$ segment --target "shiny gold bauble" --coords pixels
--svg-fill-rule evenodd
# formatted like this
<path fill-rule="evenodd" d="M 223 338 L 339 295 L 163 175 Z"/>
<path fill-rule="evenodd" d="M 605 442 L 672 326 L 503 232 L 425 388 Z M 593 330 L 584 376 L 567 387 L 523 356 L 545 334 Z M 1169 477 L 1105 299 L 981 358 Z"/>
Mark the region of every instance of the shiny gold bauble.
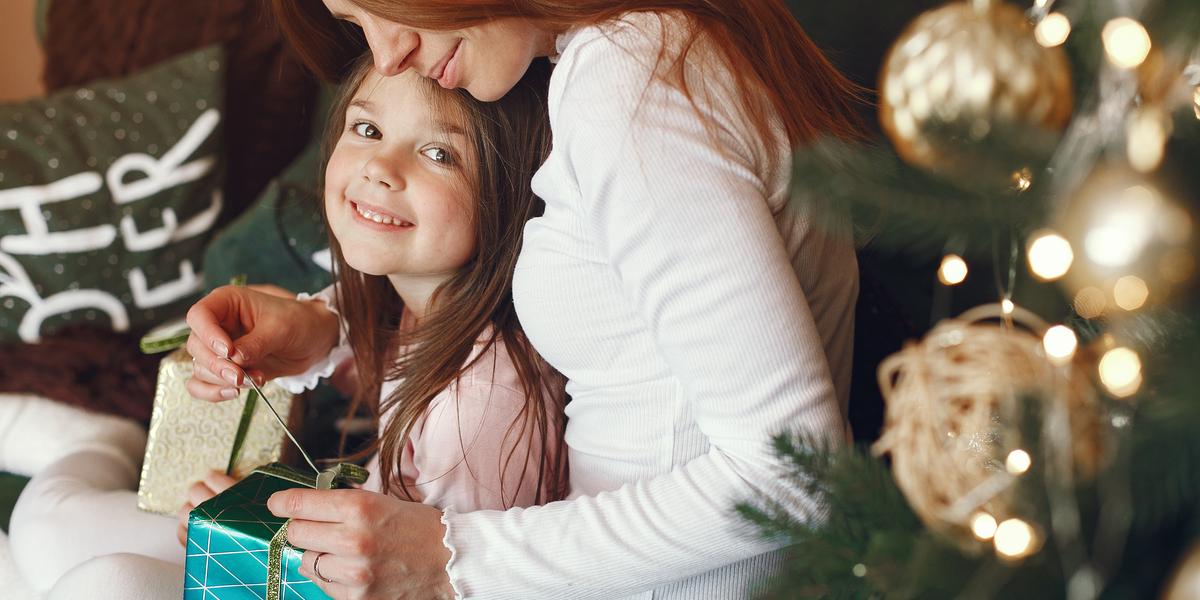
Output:
<path fill-rule="evenodd" d="M 1073 97 L 1070 69 L 1065 54 L 1060 47 L 1046 48 L 1036 42 L 1031 25 L 1019 7 L 997 0 L 951 3 L 923 14 L 911 23 L 890 50 L 881 75 L 879 108 L 882 125 L 901 157 L 910 163 L 938 173 L 954 174 L 969 167 L 957 163 L 963 159 L 960 149 L 945 143 L 946 132 L 955 138 L 975 142 L 983 141 L 996 128 L 1015 125 L 1058 131 L 1065 127 L 1072 113 Z M 949 129 L 934 136 L 933 128 Z M 1019 170 L 1022 165 L 1014 165 L 1007 173 Z"/>
<path fill-rule="evenodd" d="M 1064 280 L 1078 313 L 1089 319 L 1104 314 L 1116 316 L 1168 300 L 1181 285 L 1191 280 L 1196 269 L 1195 237 L 1192 216 L 1160 185 L 1143 175 L 1121 167 L 1100 166 L 1088 177 L 1072 196 L 1056 219 L 1055 229 L 1071 244 L 1074 260 Z"/>

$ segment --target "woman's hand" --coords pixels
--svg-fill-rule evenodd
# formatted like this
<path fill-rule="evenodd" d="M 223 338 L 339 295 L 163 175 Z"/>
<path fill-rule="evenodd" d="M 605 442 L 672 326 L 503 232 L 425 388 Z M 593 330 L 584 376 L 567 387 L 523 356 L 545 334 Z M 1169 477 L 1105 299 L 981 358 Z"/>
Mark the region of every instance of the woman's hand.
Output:
<path fill-rule="evenodd" d="M 213 470 L 203 479 L 192 484 L 188 490 L 188 500 L 181 508 L 178 514 L 179 520 L 177 531 L 177 537 L 181 545 L 186 548 L 189 519 L 190 512 L 197 506 L 232 486 L 237 480 L 220 471 Z"/>
<path fill-rule="evenodd" d="M 217 289 L 195 304 L 188 312 L 187 321 L 192 330 L 186 348 L 194 359 L 195 369 L 186 386 L 193 397 L 213 401 L 229 400 L 238 396 L 238 387 L 244 383 L 243 370 L 257 381 L 301 373 L 330 352 L 338 340 L 339 318 L 320 302 L 296 300 L 281 289 L 226 286 Z"/>
<path fill-rule="evenodd" d="M 344 489 L 328 490 L 289 489 L 275 493 L 268 501 L 268 509 L 277 516 L 293 519 L 288 528 L 288 541 L 295 546 L 306 549 L 299 572 L 314 582 L 334 600 L 454 598 L 446 569 L 451 554 L 442 542 L 445 532 L 439 509 L 374 492 Z M 314 562 L 319 555 L 319 577 L 314 569 Z"/>

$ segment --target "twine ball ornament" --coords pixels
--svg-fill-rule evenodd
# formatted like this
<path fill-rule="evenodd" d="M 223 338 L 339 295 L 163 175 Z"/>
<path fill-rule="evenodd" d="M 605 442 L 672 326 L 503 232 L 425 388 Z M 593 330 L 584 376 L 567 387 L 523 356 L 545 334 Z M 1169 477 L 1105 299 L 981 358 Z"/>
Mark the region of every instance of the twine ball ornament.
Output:
<path fill-rule="evenodd" d="M 1078 313 L 1088 319 L 1104 315 L 1117 316 L 1168 301 L 1178 289 L 1193 278 L 1196 267 L 1196 238 L 1192 216 L 1165 188 L 1146 176 L 1124 167 L 1104 165 L 1093 171 L 1073 194 L 1056 217 L 1054 227 L 1070 243 L 1075 258 L 1064 280 Z"/>
<path fill-rule="evenodd" d="M 1060 132 L 1069 121 L 1074 104 L 1070 68 L 1062 47 L 1045 48 L 1036 41 L 1031 23 L 1019 8 L 999 0 L 974 0 L 951 3 L 918 16 L 895 42 L 886 59 L 880 80 L 880 120 L 900 156 L 911 164 L 936 173 L 969 176 L 961 149 L 947 145 L 945 134 L 981 142 L 997 125 L 1020 124 Z M 1005 176 L 1019 170 L 1025 165 L 1012 165 Z M 934 134 L 937 127 L 943 128 L 941 137 Z"/>
<path fill-rule="evenodd" d="M 1045 403 L 1064 400 L 1070 423 L 1069 440 L 1062 437 L 1075 473 L 1088 478 L 1096 472 L 1103 458 L 1104 436 L 1102 409 L 1084 367 L 1076 361 L 1064 367 L 1070 375 L 1066 377 L 1045 356 L 1040 335 L 1047 327 L 1039 318 L 1019 306 L 1006 313 L 1000 305 L 985 305 L 939 323 L 923 340 L 911 343 L 881 363 L 878 376 L 887 407 L 883 433 L 872 449 L 876 455 L 890 454 L 895 481 L 916 513 L 929 528 L 964 542 L 971 539 L 970 519 L 982 509 L 1000 521 L 1013 514 L 1004 492 L 1015 479 L 1004 467 L 1009 452 L 1027 447 L 1020 438 L 1021 398 L 1030 395 Z M 1020 328 L 990 320 L 1007 314 Z M 1033 461 L 1052 460 L 1043 453 Z"/>

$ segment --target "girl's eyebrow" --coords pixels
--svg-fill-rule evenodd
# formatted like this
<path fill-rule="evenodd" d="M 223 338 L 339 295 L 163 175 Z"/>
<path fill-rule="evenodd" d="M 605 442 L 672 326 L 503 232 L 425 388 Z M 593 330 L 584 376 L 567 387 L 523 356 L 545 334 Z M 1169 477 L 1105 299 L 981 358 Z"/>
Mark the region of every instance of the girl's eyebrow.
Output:
<path fill-rule="evenodd" d="M 375 108 L 375 104 L 369 100 L 365 99 L 357 99 L 352 101 L 349 106 L 353 108 L 359 108 L 369 112 L 373 112 Z"/>
<path fill-rule="evenodd" d="M 437 120 L 433 122 L 434 129 L 441 133 L 458 136 L 467 137 L 467 130 L 457 124 L 447 121 Z"/>

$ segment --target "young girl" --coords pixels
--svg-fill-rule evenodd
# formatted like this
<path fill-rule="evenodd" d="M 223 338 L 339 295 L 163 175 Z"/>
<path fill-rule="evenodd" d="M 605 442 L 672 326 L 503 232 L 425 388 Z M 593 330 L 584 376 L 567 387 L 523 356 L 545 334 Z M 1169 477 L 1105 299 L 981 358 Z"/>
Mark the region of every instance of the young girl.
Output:
<path fill-rule="evenodd" d="M 522 79 L 518 91 L 501 103 L 482 104 L 463 92 L 447 91 L 416 75 L 382 78 L 366 59 L 354 67 L 335 108 L 325 180 L 325 210 L 336 267 L 336 284 L 313 297 L 288 298 L 247 288 L 224 287 L 212 293 L 286 324 L 302 340 L 332 315 L 340 315 L 340 346 L 322 360 L 302 357 L 308 372 L 279 381 L 294 389 L 311 386 L 352 355 L 358 383 L 351 412 L 364 404 L 379 416 L 379 432 L 366 489 L 329 492 L 370 502 L 380 492 L 438 507 L 465 511 L 530 506 L 565 496 L 566 455 L 562 448 L 564 383 L 530 348 L 514 315 L 509 287 L 525 221 L 540 213 L 541 205 L 527 185 L 533 170 L 549 149 L 544 97 L 549 66 L 536 64 Z M 115 598 L 178 596 L 184 578 L 178 567 L 160 561 L 183 562 L 178 545 L 174 556 L 125 554 L 94 559 L 62 577 L 50 597 L 95 596 L 97 577 L 103 577 Z M 214 332 L 204 330 L 202 303 L 188 317 L 197 330 L 187 345 L 197 363 L 189 388 L 196 397 L 228 397 L 242 381 L 238 374 L 213 369 L 213 345 L 196 346 Z M 353 568 L 338 559 L 307 552 L 301 572 L 315 581 L 328 582 L 325 571 Z M 189 505 L 196 505 L 233 482 L 213 475 L 192 488 Z M 253 336 L 222 340 L 226 349 L 253 350 Z M 314 346 L 328 349 L 335 340 L 312 339 Z M 127 575 L 115 587 L 110 581 L 115 571 Z M 283 374 L 292 357 L 277 356 Z"/>
<path fill-rule="evenodd" d="M 568 378 L 571 498 L 535 508 L 456 513 L 393 498 L 364 508 L 307 490 L 280 491 L 268 505 L 274 514 L 305 524 L 291 541 L 331 553 L 329 558 L 373 566 L 368 582 L 332 568 L 327 571 L 348 597 L 581 598 L 727 599 L 748 597 L 785 560 L 778 541 L 764 540 L 733 509 L 737 502 L 769 497 L 805 516 L 815 500 L 780 476 L 787 468 L 772 451 L 772 435 L 798 430 L 833 444 L 845 441 L 857 276 L 854 248 L 844 226 L 826 230 L 814 208 L 790 200 L 792 149 L 824 136 L 856 136 L 855 88 L 832 67 L 779 0 L 272 0 L 297 49 L 321 72 L 338 69 L 341 50 L 368 45 L 383 76 L 414 72 L 485 101 L 505 97 L 536 56 L 557 59 L 548 99 L 555 148 L 532 181 L 547 210 L 528 225 L 513 287 L 518 315 L 540 354 Z M 249 311 L 240 318 L 284 357 L 297 351 L 287 331 L 257 322 Z M 342 531 L 362 529 L 364 523 L 386 523 L 349 546 L 341 542 Z M 239 364 L 254 366 L 268 358 L 260 353 Z"/>

